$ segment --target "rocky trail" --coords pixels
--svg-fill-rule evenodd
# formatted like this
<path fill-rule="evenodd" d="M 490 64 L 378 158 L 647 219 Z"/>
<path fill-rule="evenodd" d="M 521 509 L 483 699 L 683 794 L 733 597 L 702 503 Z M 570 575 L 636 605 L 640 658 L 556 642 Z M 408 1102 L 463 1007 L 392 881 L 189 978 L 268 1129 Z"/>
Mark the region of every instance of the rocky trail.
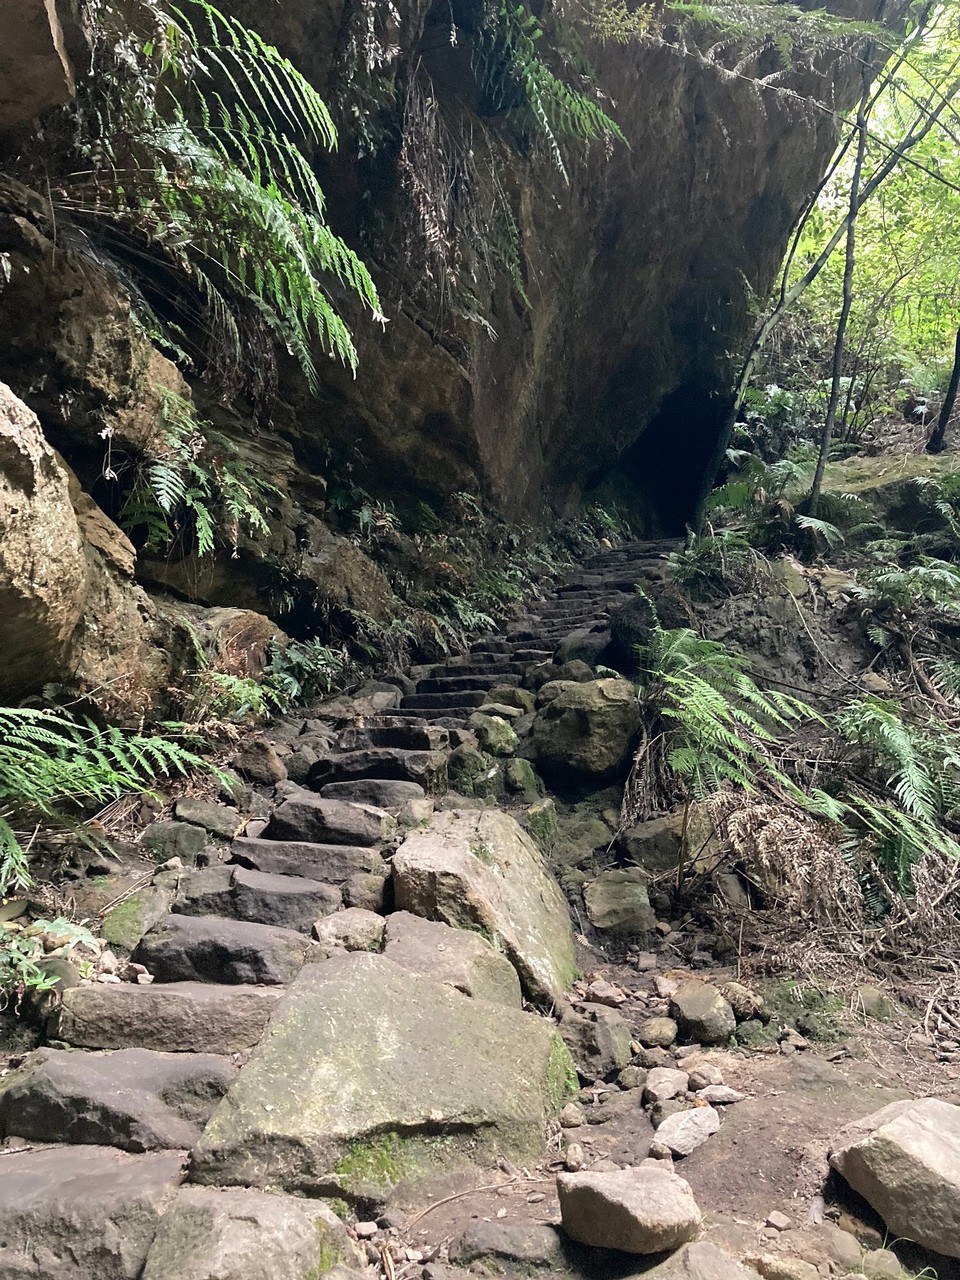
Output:
<path fill-rule="evenodd" d="M 587 558 L 503 636 L 483 638 L 467 653 L 284 718 L 238 749 L 239 786 L 175 800 L 171 815 L 127 814 L 120 864 L 100 859 L 68 885 L 81 914 L 102 919 L 103 949 L 86 956 L 66 938 L 45 940 L 59 989 L 45 1010 L 44 1044 L 15 1046 L 0 1084 L 0 1279 L 298 1280 L 333 1272 L 444 1280 L 464 1274 L 555 1277 L 651 1275 L 716 1280 L 806 1280 L 854 1273 L 884 1280 L 931 1265 L 942 1280 L 960 1273 L 960 1121 L 952 1068 L 937 1067 L 910 1049 L 894 1008 L 875 1008 L 887 1021 L 853 1018 L 826 1044 L 739 978 L 736 957 L 714 945 L 707 924 L 648 891 L 649 871 L 625 861 L 580 880 L 556 853 L 559 833 L 594 850 L 615 844 L 619 787 L 637 724 L 630 682 L 592 669 L 617 647 L 617 610 L 665 576 L 668 544 L 646 541 Z M 872 1127 L 844 1129 L 890 1105 Z M 897 1235 L 921 1242 L 888 1249 Z"/>

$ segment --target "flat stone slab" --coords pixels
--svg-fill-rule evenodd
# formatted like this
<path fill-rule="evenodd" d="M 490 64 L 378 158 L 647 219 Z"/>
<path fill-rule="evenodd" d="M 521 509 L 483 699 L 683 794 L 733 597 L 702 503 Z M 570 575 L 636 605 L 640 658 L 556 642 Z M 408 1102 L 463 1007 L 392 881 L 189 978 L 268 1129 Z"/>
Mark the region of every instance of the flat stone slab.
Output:
<path fill-rule="evenodd" d="M 3 1155 L 3 1176 L 0 1180 L 0 1275 L 11 1280 L 36 1276 L 38 1280 L 138 1280 L 163 1212 L 174 1202 L 182 1177 L 184 1152 L 163 1152 L 134 1155 L 99 1146 L 64 1146 Z"/>
<path fill-rule="evenodd" d="M 231 849 L 232 861 L 256 870 L 272 874 L 299 876 L 329 884 L 341 885 L 356 874 L 387 874 L 387 865 L 374 848 L 345 845 L 338 845 L 244 837 L 234 840 Z"/>
<path fill-rule="evenodd" d="M 428 791 L 441 791 L 445 788 L 447 756 L 444 751 L 409 749 L 390 747 L 371 747 L 371 748 L 335 753 L 322 758 L 313 765 L 308 774 L 308 785 L 323 788 L 335 782 L 347 782 L 367 778 L 414 782 Z"/>
<path fill-rule="evenodd" d="M 696 1106 L 667 1117 L 658 1127 L 651 1148 L 653 1154 L 664 1152 L 676 1157 L 688 1156 L 720 1129 L 719 1115 L 712 1106 Z"/>
<path fill-rule="evenodd" d="M 324 798 L 372 805 L 388 811 L 398 809 L 411 800 L 425 799 L 425 788 L 417 782 L 369 777 L 352 781 L 332 782 L 321 786 L 320 795 Z"/>
<path fill-rule="evenodd" d="M 209 916 L 220 915 L 228 918 L 309 933 L 316 918 L 337 910 L 342 904 L 342 895 L 336 887 L 314 880 L 286 874 L 276 875 L 242 867 L 218 866 L 188 874 L 182 878 L 180 895 L 172 910 L 180 914 Z"/>
<path fill-rule="evenodd" d="M 695 1241 L 684 1245 L 658 1266 L 643 1272 L 643 1280 L 759 1280 L 758 1271 L 735 1260 L 714 1245 L 706 1241 Z"/>
<path fill-rule="evenodd" d="M 345 1224 L 323 1203 L 246 1189 L 218 1189 L 185 1185 L 164 1216 L 148 1255 L 142 1280 L 298 1280 L 321 1276 L 336 1264 L 361 1265 L 360 1253 L 347 1234 Z"/>
<path fill-rule="evenodd" d="M 324 798 L 310 791 L 302 790 L 282 802 L 274 811 L 263 834 L 270 839 L 368 847 L 383 844 L 396 830 L 396 820 L 384 810 L 371 806 Z"/>
<path fill-rule="evenodd" d="M 514 964 L 527 995 L 550 1003 L 560 998 L 572 980 L 575 969 L 569 911 L 561 889 L 549 873 L 537 844 L 508 814 L 498 811 L 453 810 L 435 814 L 425 826 L 409 834 L 392 861 L 397 908 L 456 927 L 482 929 Z"/>
<path fill-rule="evenodd" d="M 895 1102 L 842 1130 L 829 1155 L 830 1164 L 880 1214 L 892 1236 L 908 1239 L 949 1257 L 960 1258 L 960 1107 L 932 1098 Z"/>
<path fill-rule="evenodd" d="M 186 982 L 150 985 L 115 984 L 80 987 L 63 992 L 61 1007 L 52 1016 L 51 1037 L 79 1047 L 107 1049 L 141 1048 L 178 1052 L 229 1054 L 250 1048 L 259 1041 L 280 997 L 281 987 L 255 986 L 232 986 Z"/>
<path fill-rule="evenodd" d="M 260 1046 L 214 1114 L 193 1154 L 192 1179 L 207 1184 L 267 1186 L 310 1193 L 382 1195 L 399 1182 L 463 1160 L 530 1159 L 542 1150 L 545 1120 L 559 1111 L 569 1087 L 573 1063 L 551 1024 L 540 1017 L 464 996 L 398 966 L 382 955 L 339 953 L 324 963 L 306 966 L 286 994 Z"/>
<path fill-rule="evenodd" d="M 254 984 L 275 985 L 291 982 L 301 968 L 310 944 L 303 934 L 290 929 L 214 916 L 173 914 L 166 917 L 145 936 L 134 953 L 134 960 L 145 965 L 159 982 L 195 981 L 228 984 Z"/>
<path fill-rule="evenodd" d="M 679 1247 L 692 1239 L 700 1229 L 701 1215 L 688 1183 L 671 1171 L 659 1165 L 641 1165 L 612 1172 L 590 1172 L 558 1175 L 557 1182 L 563 1231 L 571 1238 L 585 1244 L 640 1254 L 656 1253 Z"/>
<path fill-rule="evenodd" d="M 195 1143 L 214 1108 L 238 1075 L 239 1069 L 231 1059 L 216 1055 L 160 1053 L 141 1049 L 124 1049 L 114 1053 L 78 1052 L 41 1048 L 3 1082 L 0 1092 L 0 1134 L 34 1141 L 111 1146 L 134 1152 L 162 1149 L 187 1149 Z"/>
<path fill-rule="evenodd" d="M 489 1000 L 516 1008 L 521 1006 L 521 989 L 516 970 L 486 939 L 476 932 L 455 928 L 439 922 L 429 921 L 405 911 L 398 911 L 387 917 L 382 951 L 391 961 L 425 977 L 447 984 L 471 997 Z"/>

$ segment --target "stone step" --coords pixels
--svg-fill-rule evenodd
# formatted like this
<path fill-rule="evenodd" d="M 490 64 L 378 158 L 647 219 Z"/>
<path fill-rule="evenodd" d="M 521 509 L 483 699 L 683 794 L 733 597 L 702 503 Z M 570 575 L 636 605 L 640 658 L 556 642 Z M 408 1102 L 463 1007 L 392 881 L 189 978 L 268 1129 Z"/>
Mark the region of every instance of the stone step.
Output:
<path fill-rule="evenodd" d="M 474 653 L 510 653 L 513 647 L 500 636 L 486 636 L 478 639 L 471 644 L 469 652 Z"/>
<path fill-rule="evenodd" d="M 406 695 L 401 701 L 401 710 L 413 709 L 424 710 L 457 707 L 457 708 L 468 707 L 476 708 L 482 704 L 486 696 L 486 689 L 460 690 L 445 693 L 420 693 L 413 695 Z"/>
<path fill-rule="evenodd" d="M 184 1178 L 184 1152 L 169 1150 L 130 1154 L 109 1147 L 86 1145 L 12 1151 L 3 1156 L 3 1176 L 0 1180 L 0 1272 L 6 1280 L 30 1276 L 50 1280 L 127 1280 L 142 1275 L 151 1243 Z"/>
<path fill-rule="evenodd" d="M 253 1047 L 260 1039 L 283 991 L 279 986 L 237 986 L 186 982 L 165 984 L 97 984 L 63 991 L 61 1006 L 51 1015 L 50 1037 L 81 1048 L 113 1049 L 142 1048 L 176 1052 L 231 1054 Z"/>
<path fill-rule="evenodd" d="M 134 953 L 134 959 L 145 966 L 159 982 L 193 981 L 229 984 L 281 985 L 293 980 L 303 963 L 310 943 L 301 932 L 260 923 L 208 915 L 172 914 L 163 919 L 142 938 Z"/>
<path fill-rule="evenodd" d="M 550 648 L 520 648 L 516 652 L 518 662 L 522 662 L 525 668 L 530 665 L 549 660 L 552 656 L 554 648 Z"/>
<path fill-rule="evenodd" d="M 527 665 L 521 661 L 502 661 L 502 655 L 491 655 L 488 662 L 468 661 L 460 659 L 452 660 L 445 664 L 435 666 L 430 669 L 428 678 L 443 678 L 447 676 L 497 676 L 514 674 L 522 675 Z M 471 659 L 480 656 L 471 654 Z"/>
<path fill-rule="evenodd" d="M 449 740 L 442 730 L 431 729 L 422 725 L 401 725 L 390 727 L 365 725 L 359 728 L 350 726 L 340 734 L 339 748 L 343 753 L 374 748 L 391 748 L 418 751 L 439 751 L 449 746 Z"/>
<path fill-rule="evenodd" d="M 429 678 L 418 681 L 417 693 L 447 693 L 468 690 L 488 689 L 501 685 L 514 685 L 519 683 L 520 673 L 504 674 L 494 673 L 481 675 L 472 674 Z"/>
<path fill-rule="evenodd" d="M 303 877 L 266 873 L 239 866 L 216 866 L 181 876 L 179 896 L 173 907 L 174 913 L 195 916 L 223 916 L 230 920 L 278 926 L 282 929 L 309 934 L 316 920 L 342 907 L 342 895 L 338 887 Z"/>
<path fill-rule="evenodd" d="M 396 747 L 371 747 L 366 749 L 333 753 L 317 761 L 308 772 L 308 785 L 322 790 L 328 783 L 373 779 L 414 782 L 430 792 L 445 790 L 447 752 L 438 750 L 421 750 Z M 405 707 L 419 697 L 443 697 L 452 695 L 407 695 L 400 704 Z M 416 728 L 406 725 L 400 733 L 415 734 Z M 420 732 L 433 735 L 437 729 L 424 727 Z M 321 843 L 336 843 L 335 839 L 320 839 Z M 348 842 L 363 844 L 367 841 L 358 840 Z M 382 843 L 382 838 L 368 843 Z"/>
<path fill-rule="evenodd" d="M 456 723 L 462 725 L 480 708 L 476 705 L 458 706 L 425 708 L 421 712 L 423 719 L 434 724 L 439 724 L 449 728 Z"/>
<path fill-rule="evenodd" d="M 320 788 L 321 797 L 345 800 L 349 802 L 369 804 L 392 812 L 410 801 L 425 799 L 425 790 L 420 784 L 405 780 L 380 779 L 367 777 L 350 781 L 327 783 Z M 407 725 L 370 726 L 379 733 L 391 731 L 398 732 L 402 729 L 417 729 L 419 725 L 415 722 Z M 449 744 L 449 732 L 444 736 Z"/>
<path fill-rule="evenodd" d="M 290 841 L 265 840 L 260 838 L 241 837 L 234 840 L 231 846 L 231 857 L 233 862 L 245 867 L 274 875 L 301 877 L 332 885 L 342 885 L 356 875 L 388 875 L 387 865 L 376 850 L 369 848 Z"/>
<path fill-rule="evenodd" d="M 27 1058 L 20 1070 L 6 1076 L 0 1099 L 0 1136 L 21 1138 L 33 1142 L 104 1145 L 136 1152 L 167 1149 L 188 1150 L 196 1143 L 211 1113 L 239 1074 L 239 1066 L 230 1058 L 222 1055 L 169 1053 L 142 1049 L 122 1049 L 112 1053 L 41 1048 Z"/>
<path fill-rule="evenodd" d="M 380 846 L 393 834 L 395 823 L 391 815 L 375 807 L 325 798 L 302 789 L 283 801 L 273 812 L 263 835 L 269 839 L 295 840 L 319 843 L 367 846 Z M 351 780 L 341 776 L 335 777 L 323 776 L 320 782 Z M 369 753 L 350 753 L 354 755 L 376 754 L 391 749 L 374 749 Z"/>

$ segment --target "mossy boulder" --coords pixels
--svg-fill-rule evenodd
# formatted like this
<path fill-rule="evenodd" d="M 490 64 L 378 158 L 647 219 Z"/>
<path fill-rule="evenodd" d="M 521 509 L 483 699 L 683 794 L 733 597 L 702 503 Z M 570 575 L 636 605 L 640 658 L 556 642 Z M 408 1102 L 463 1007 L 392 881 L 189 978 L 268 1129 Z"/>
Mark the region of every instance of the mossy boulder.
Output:
<path fill-rule="evenodd" d="M 601 679 L 588 682 L 556 681 L 540 690 L 540 706 L 533 725 L 528 752 L 542 776 L 558 785 L 595 782 L 615 777 L 625 769 L 639 730 L 640 716 L 634 685 L 619 679 Z"/>
<path fill-rule="evenodd" d="M 139 890 L 109 910 L 103 918 L 100 933 L 113 949 L 124 952 L 132 952 L 147 932 L 169 913 L 175 896 L 172 890 L 156 885 L 150 885 Z"/>
<path fill-rule="evenodd" d="M 515 708 L 524 713 L 532 713 L 535 709 L 536 701 L 533 693 L 528 690 L 509 685 L 499 685 L 489 690 L 485 698 L 485 704 L 492 703 Z"/>
<path fill-rule="evenodd" d="M 507 792 L 516 795 L 529 802 L 535 801 L 543 795 L 544 788 L 542 783 L 529 761 L 519 758 L 513 758 L 505 762 L 503 770 L 503 780 Z"/>
<path fill-rule="evenodd" d="M 450 789 L 465 796 L 487 797 L 497 794 L 500 777 L 500 768 L 496 761 L 474 747 L 464 744 L 456 748 L 448 757 L 448 777 Z"/>
<path fill-rule="evenodd" d="M 482 750 L 495 757 L 512 756 L 519 746 L 519 739 L 508 721 L 500 716 L 478 712 L 469 717 L 469 726 L 474 732 Z"/>
<path fill-rule="evenodd" d="M 558 821 L 556 804 L 552 798 L 547 797 L 529 806 L 521 818 L 522 823 L 544 851 L 550 852 L 556 841 L 558 833 Z"/>
<path fill-rule="evenodd" d="M 307 966 L 292 985 L 255 1054 L 215 1112 L 193 1154 L 192 1178 L 204 1184 L 242 1185 L 341 1195 L 352 1201 L 385 1198 L 396 1184 L 466 1162 L 495 1162 L 498 1157 L 527 1161 L 541 1154 L 546 1120 L 557 1115 L 575 1083 L 571 1059 L 555 1029 L 546 1019 L 460 993 L 393 963 L 385 955 L 341 953 L 322 964 Z"/>

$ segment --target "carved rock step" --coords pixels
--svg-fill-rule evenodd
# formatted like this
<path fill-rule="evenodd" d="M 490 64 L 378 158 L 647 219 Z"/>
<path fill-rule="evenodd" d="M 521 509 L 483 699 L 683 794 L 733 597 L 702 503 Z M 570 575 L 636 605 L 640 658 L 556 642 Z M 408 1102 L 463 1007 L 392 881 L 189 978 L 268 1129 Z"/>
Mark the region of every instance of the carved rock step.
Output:
<path fill-rule="evenodd" d="M 214 1108 L 239 1074 L 239 1068 L 228 1056 L 166 1053 L 140 1049 L 126 1049 L 110 1053 L 41 1048 L 29 1056 L 21 1067 L 5 1079 L 0 1096 L 0 1134 L 30 1141 L 104 1145 L 134 1152 L 165 1149 L 186 1150 L 194 1145 Z"/>
<path fill-rule="evenodd" d="M 216 985 L 186 982 L 143 986 L 128 984 L 93 985 L 64 991 L 60 1008 L 52 1015 L 51 1037 L 79 1047 L 108 1049 L 141 1048 L 180 1052 L 231 1054 L 253 1047 L 259 1040 L 282 992 L 281 987 Z M 10 1164 L 3 1165 L 6 1172 L 12 1172 Z"/>
<path fill-rule="evenodd" d="M 464 690 L 483 690 L 504 684 L 518 684 L 521 676 L 517 673 L 503 674 L 492 673 L 479 675 L 470 674 L 421 679 L 417 686 L 417 693 L 449 693 Z"/>
<path fill-rule="evenodd" d="M 286 874 L 272 874 L 237 866 L 216 866 L 183 875 L 180 884 L 180 895 L 172 908 L 176 914 L 195 916 L 222 916 L 230 920 L 277 926 L 284 929 L 309 934 L 316 919 L 339 909 L 343 903 L 340 888 L 310 879 Z"/>
<path fill-rule="evenodd" d="M 265 924 L 205 915 L 170 914 L 146 934 L 134 953 L 135 961 L 144 964 L 159 982 L 199 981 L 232 984 L 254 984 L 277 985 L 291 982 L 301 968 L 310 943 L 302 933 Z"/>
<path fill-rule="evenodd" d="M 483 704 L 486 694 L 486 689 L 460 690 L 449 693 L 420 693 L 413 695 L 406 695 L 401 701 L 401 710 L 471 706 L 475 708 Z"/>
<path fill-rule="evenodd" d="M 43 1277 L 47 1280 L 133 1280 L 140 1275 L 163 1213 L 174 1200 L 183 1177 L 184 1152 L 164 1151 L 132 1156 L 104 1146 L 61 1146 L 53 1148 L 12 1153 L 3 1157 L 4 1178 L 0 1179 L 0 1277 Z"/>
<path fill-rule="evenodd" d="M 453 659 L 446 663 L 430 667 L 427 674 L 431 677 L 442 677 L 446 675 L 490 675 L 495 676 L 513 674 L 522 675 L 526 665 L 522 660 L 512 661 L 503 661 L 503 655 L 490 653 L 484 656 L 483 652 Z"/>
<path fill-rule="evenodd" d="M 359 846 L 379 846 L 391 837 L 395 829 L 395 821 L 391 815 L 375 807 L 322 798 L 311 790 L 299 789 L 287 798 L 275 809 L 263 834 L 268 839 L 292 840 L 328 844 L 341 844 Z M 337 777 L 321 778 L 324 782 L 350 779 L 341 773 Z"/>
<path fill-rule="evenodd" d="M 345 800 L 349 802 L 370 804 L 389 811 L 399 808 L 409 801 L 425 799 L 425 790 L 421 785 L 412 781 L 373 778 L 368 777 L 351 781 L 328 783 L 320 788 L 321 797 Z M 413 728 L 416 726 L 384 725 L 378 731 Z M 449 743 L 449 731 L 444 735 Z M 318 876 L 319 880 L 328 878 L 324 876 Z"/>
<path fill-rule="evenodd" d="M 231 855 L 234 862 L 251 869 L 276 875 L 301 877 L 331 885 L 341 885 L 356 874 L 387 874 L 387 865 L 374 848 L 290 841 L 278 841 L 243 837 L 235 840 L 231 847 Z"/>
<path fill-rule="evenodd" d="M 449 736 L 442 730 L 429 728 L 423 725 L 374 726 L 365 722 L 362 727 L 351 726 L 340 735 L 339 746 L 341 752 L 379 748 L 398 748 L 402 750 L 425 751 L 439 751 L 449 746 Z"/>
<path fill-rule="evenodd" d="M 446 785 L 446 753 L 442 751 L 409 750 L 397 747 L 374 747 L 368 749 L 335 753 L 318 760 L 310 769 L 307 779 L 309 786 L 324 789 L 328 783 L 376 779 L 413 782 L 428 791 L 443 791 Z M 357 841 L 354 843 L 382 843 L 382 837 L 374 841 Z M 460 695 L 429 695 L 434 696 L 451 696 L 455 703 Z M 273 831 L 268 829 L 267 835 L 272 837 Z M 431 733 L 436 730 L 422 730 Z"/>

